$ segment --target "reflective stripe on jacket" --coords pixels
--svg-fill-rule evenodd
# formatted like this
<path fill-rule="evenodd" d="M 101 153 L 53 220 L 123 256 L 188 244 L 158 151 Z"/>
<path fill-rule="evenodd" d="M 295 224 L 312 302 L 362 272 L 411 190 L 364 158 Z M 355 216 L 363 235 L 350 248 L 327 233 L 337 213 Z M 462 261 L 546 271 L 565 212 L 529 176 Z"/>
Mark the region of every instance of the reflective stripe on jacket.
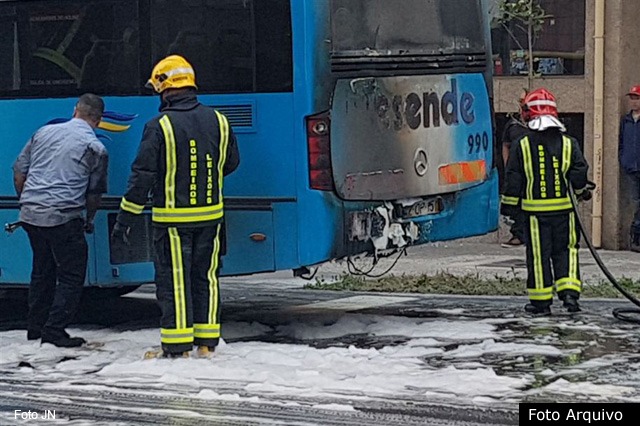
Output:
<path fill-rule="evenodd" d="M 513 206 L 520 205 L 523 211 L 538 214 L 561 212 L 571 210 L 572 206 L 568 191 L 569 183 L 578 191 L 586 187 L 588 166 L 575 138 L 562 134 L 556 128 L 541 132 L 531 132 L 512 147 L 505 174 L 505 188 L 502 198 L 502 203 Z"/>
<path fill-rule="evenodd" d="M 137 215 L 142 212 L 151 190 L 152 198 L 152 219 L 155 224 L 166 226 L 205 226 L 219 221 L 223 216 L 224 201 L 222 195 L 223 177 L 236 169 L 239 163 L 239 155 L 236 140 L 225 116 L 217 111 L 198 102 L 193 91 L 169 98 L 169 104 L 163 107 L 159 116 L 149 121 L 146 125 L 138 154 L 133 164 L 127 192 L 121 202 L 118 220 L 126 224 L 132 215 Z"/>

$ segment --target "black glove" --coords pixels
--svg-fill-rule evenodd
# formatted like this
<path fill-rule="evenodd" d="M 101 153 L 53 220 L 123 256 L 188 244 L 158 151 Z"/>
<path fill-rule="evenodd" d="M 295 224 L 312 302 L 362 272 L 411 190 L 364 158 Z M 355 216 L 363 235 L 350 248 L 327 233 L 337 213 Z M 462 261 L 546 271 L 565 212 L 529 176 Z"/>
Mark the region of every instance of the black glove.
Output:
<path fill-rule="evenodd" d="M 131 228 L 117 221 L 114 226 L 111 234 L 111 238 L 113 243 L 123 243 L 128 246 L 130 243 L 128 238 Z"/>
<path fill-rule="evenodd" d="M 575 191 L 577 200 L 580 201 L 587 201 L 591 200 L 592 196 L 592 191 L 596 188 L 596 184 L 594 182 L 588 181 L 587 182 L 587 183 L 583 189 Z"/>
<path fill-rule="evenodd" d="M 88 234 L 93 234 L 95 229 L 94 224 L 91 220 L 91 222 L 85 220 L 84 225 L 84 232 Z"/>
<path fill-rule="evenodd" d="M 512 205 L 501 203 L 500 208 L 500 213 L 501 215 L 511 217 L 517 215 L 517 214 L 520 209 L 520 207 L 515 205 Z"/>
<path fill-rule="evenodd" d="M 586 188 L 581 192 L 577 196 L 578 201 L 589 201 L 592 197 L 592 191 Z"/>

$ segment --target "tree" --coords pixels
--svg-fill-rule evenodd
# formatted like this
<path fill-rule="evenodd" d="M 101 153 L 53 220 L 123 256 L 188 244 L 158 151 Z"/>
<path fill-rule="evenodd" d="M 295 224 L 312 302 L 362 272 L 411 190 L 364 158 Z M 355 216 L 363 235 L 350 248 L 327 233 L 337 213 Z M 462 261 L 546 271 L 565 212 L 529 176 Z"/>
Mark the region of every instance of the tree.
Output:
<path fill-rule="evenodd" d="M 496 19 L 498 24 L 502 25 L 521 50 L 526 50 L 528 53 L 528 89 L 531 90 L 533 80 L 537 75 L 533 67 L 534 62 L 533 57 L 533 46 L 541 31 L 546 20 L 552 17 L 552 15 L 547 14 L 540 4 L 538 0 L 499 0 L 497 5 L 499 13 Z M 525 49 L 511 29 L 509 24 L 513 22 L 515 28 L 525 33 L 527 37 L 527 45 Z"/>

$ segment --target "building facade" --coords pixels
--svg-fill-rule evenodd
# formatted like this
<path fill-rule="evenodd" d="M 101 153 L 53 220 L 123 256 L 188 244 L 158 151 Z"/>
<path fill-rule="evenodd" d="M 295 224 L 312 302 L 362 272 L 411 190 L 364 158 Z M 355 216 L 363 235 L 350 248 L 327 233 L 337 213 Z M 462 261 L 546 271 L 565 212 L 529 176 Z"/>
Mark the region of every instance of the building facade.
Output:
<path fill-rule="evenodd" d="M 620 171 L 618 160 L 618 137 L 620 116 L 628 112 L 626 94 L 631 86 L 640 83 L 640 8 L 637 0 L 537 0 L 549 15 L 534 45 L 534 68 L 538 74 L 532 82 L 531 88 L 546 87 L 556 95 L 560 113 L 572 135 L 582 139 L 585 155 L 590 165 L 590 179 L 601 183 L 590 202 L 580 207 L 581 216 L 597 245 L 607 249 L 626 249 L 629 245 L 629 228 L 635 208 L 631 200 L 632 185 Z M 519 93 L 528 86 L 526 51 L 525 46 L 526 34 L 512 22 L 507 29 L 504 25 L 495 24 L 493 29 L 494 59 L 494 104 L 497 115 L 498 137 L 506 114 L 516 110 Z"/>

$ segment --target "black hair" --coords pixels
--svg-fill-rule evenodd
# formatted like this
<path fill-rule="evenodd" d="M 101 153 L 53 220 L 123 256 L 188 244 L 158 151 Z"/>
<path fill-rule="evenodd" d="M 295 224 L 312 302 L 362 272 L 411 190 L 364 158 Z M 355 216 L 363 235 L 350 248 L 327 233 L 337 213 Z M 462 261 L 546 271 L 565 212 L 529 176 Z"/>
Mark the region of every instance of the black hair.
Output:
<path fill-rule="evenodd" d="M 81 116 L 95 121 L 99 121 L 103 115 L 104 109 L 104 102 L 101 97 L 90 93 L 86 93 L 81 95 L 76 105 L 76 110 Z"/>

